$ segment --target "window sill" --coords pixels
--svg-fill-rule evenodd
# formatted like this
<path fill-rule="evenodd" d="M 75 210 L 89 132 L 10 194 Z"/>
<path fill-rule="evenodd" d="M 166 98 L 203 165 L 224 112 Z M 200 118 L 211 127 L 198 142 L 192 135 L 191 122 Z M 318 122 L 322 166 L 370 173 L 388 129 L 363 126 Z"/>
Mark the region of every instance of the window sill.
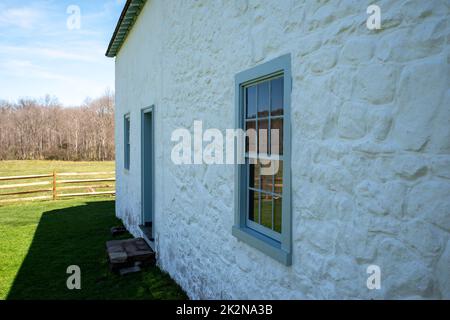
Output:
<path fill-rule="evenodd" d="M 270 238 L 247 227 L 243 227 L 233 226 L 232 231 L 233 236 L 244 242 L 249 245 L 259 250 L 281 263 L 289 267 L 292 263 L 291 253 L 286 251 L 282 249 L 280 243 Z"/>

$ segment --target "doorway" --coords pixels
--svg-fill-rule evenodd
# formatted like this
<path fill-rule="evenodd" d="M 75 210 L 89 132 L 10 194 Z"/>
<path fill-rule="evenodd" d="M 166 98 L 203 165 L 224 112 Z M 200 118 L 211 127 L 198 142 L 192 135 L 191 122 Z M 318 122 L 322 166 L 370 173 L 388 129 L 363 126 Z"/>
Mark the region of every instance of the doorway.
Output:
<path fill-rule="evenodd" d="M 142 109 L 141 116 L 141 157 L 142 169 L 141 176 L 141 184 L 142 188 L 141 192 L 142 200 L 141 198 L 142 208 L 142 221 L 141 228 L 144 234 L 144 238 L 148 241 L 150 245 L 154 242 L 155 228 L 154 199 L 154 106 Z"/>

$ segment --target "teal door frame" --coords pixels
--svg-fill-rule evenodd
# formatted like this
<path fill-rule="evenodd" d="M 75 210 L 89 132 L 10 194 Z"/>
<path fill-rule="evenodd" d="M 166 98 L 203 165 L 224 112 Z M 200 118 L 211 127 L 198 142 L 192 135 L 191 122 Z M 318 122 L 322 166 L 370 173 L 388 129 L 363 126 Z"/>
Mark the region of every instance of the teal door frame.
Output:
<path fill-rule="evenodd" d="M 154 105 L 141 109 L 141 192 L 142 224 L 144 225 L 150 222 L 152 223 L 152 238 L 154 238 L 155 232 L 155 210 L 154 183 L 155 179 L 154 160 L 154 131 L 155 126 L 154 113 Z"/>

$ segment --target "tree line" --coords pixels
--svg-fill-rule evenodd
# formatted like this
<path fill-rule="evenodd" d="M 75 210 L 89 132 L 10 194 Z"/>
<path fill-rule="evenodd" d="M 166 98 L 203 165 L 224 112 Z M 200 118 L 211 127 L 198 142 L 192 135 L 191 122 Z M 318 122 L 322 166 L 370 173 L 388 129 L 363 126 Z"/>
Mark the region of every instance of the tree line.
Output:
<path fill-rule="evenodd" d="M 92 100 L 87 100 L 81 107 L 64 107 L 54 98 L 47 97 L 41 100 L 29 99 L 21 99 L 14 103 L 4 101 L 0 101 L 0 160 L 70 160 L 101 161 L 114 159 L 114 94 L 108 91 L 100 97 Z"/>

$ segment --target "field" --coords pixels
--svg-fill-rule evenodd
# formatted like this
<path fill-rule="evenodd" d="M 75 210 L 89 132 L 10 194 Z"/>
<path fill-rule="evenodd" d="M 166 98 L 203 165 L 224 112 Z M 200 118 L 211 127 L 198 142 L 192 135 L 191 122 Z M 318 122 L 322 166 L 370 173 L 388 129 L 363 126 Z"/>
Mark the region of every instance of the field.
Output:
<path fill-rule="evenodd" d="M 115 161 L 95 162 L 83 162 L 61 161 L 52 161 L 30 160 L 24 160 L 22 161 L 0 161 L 0 176 L 13 176 L 37 174 L 44 174 L 49 173 L 55 170 L 58 172 L 85 172 L 108 171 L 114 171 L 115 165 Z"/>
<path fill-rule="evenodd" d="M 114 200 L 110 197 L 92 197 L 50 201 L 41 201 L 10 204 L 0 207 L 0 299 L 173 299 L 185 299 L 186 295 L 170 277 L 155 266 L 142 272 L 121 277 L 109 271 L 105 249 L 105 242 L 112 239 L 109 228 L 122 224 L 114 215 Z M 114 163 L 83 163 L 27 161 L 0 162 L 0 175 L 23 175 L 46 172 L 54 169 L 83 172 L 94 171 L 110 171 L 114 169 Z M 69 265 L 78 265 L 81 270 L 81 290 L 69 290 L 65 284 L 69 275 L 66 271 Z M 131 237 L 128 233 L 125 238 Z"/>
<path fill-rule="evenodd" d="M 33 160 L 29 161 L 0 161 L 0 177 L 21 176 L 41 174 L 51 174 L 54 170 L 57 174 L 64 173 L 114 172 L 115 166 L 114 161 L 100 162 L 81 162 L 59 161 L 38 161 Z M 0 181 L 0 206 L 3 200 L 22 198 L 48 196 L 52 196 L 52 177 L 16 180 L 6 181 Z M 110 191 L 114 189 L 114 181 L 109 182 L 85 183 L 66 185 L 59 184 L 58 194 L 63 194 Z M 58 177 L 58 180 L 67 179 L 81 179 L 108 178 L 113 176 L 113 174 L 108 174 L 104 175 L 80 175 L 73 177 Z M 38 185 L 23 187 L 2 189 L 2 186 L 11 185 L 21 185 L 31 183 L 44 183 L 44 185 Z M 27 194 L 11 195 L 13 193 L 28 191 L 35 191 L 37 190 L 46 190 L 48 191 Z"/>

